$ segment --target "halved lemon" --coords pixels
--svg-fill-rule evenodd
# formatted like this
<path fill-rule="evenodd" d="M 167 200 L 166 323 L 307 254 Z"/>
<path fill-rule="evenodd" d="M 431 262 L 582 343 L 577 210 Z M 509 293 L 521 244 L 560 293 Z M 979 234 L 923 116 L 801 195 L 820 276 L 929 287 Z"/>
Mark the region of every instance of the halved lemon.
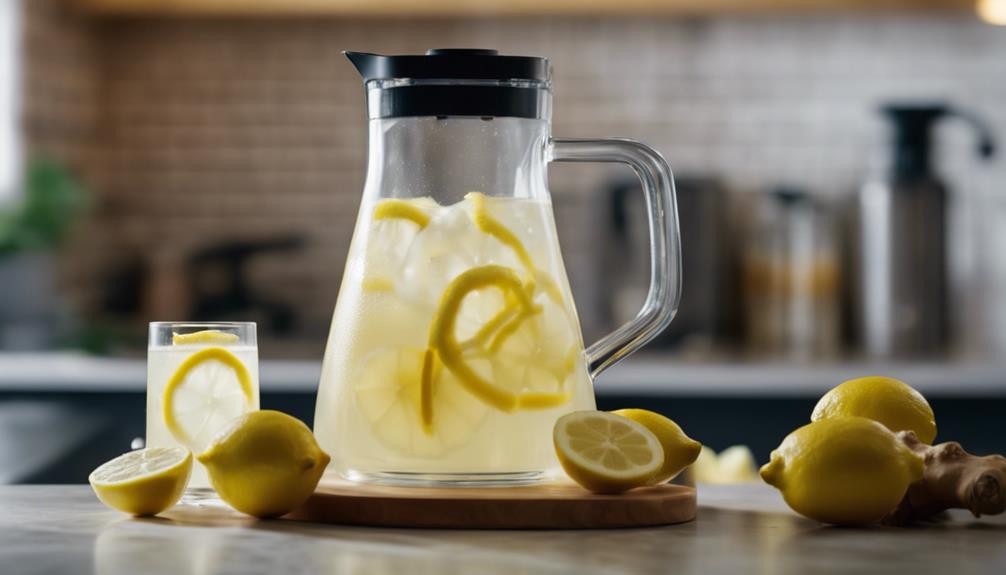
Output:
<path fill-rule="evenodd" d="M 219 330 L 209 329 L 186 334 L 172 333 L 172 345 L 203 344 L 214 344 L 221 345 L 237 343 L 240 337 L 236 334 L 228 333 Z"/>
<path fill-rule="evenodd" d="M 487 406 L 463 387 L 439 362 L 429 358 L 429 351 L 415 348 L 384 348 L 376 351 L 366 358 L 354 376 L 353 393 L 360 412 L 370 422 L 375 434 L 382 443 L 406 453 L 422 456 L 435 456 L 466 443 L 485 418 Z M 428 408 L 437 414 L 436 425 L 428 425 L 423 419 L 423 375 L 425 370 L 428 384 Z"/>
<path fill-rule="evenodd" d="M 90 474 L 88 480 L 99 499 L 112 508 L 138 516 L 155 515 L 171 507 L 180 499 L 188 482 L 192 467 L 192 455 L 186 448 L 177 447 L 153 447 L 130 452 L 115 458 L 101 465 Z"/>
<path fill-rule="evenodd" d="M 659 440 L 664 452 L 664 462 L 659 472 L 650 481 L 651 485 L 667 482 L 696 461 L 702 449 L 702 444 L 688 437 L 677 423 L 667 417 L 655 412 L 643 409 L 622 409 L 611 412 L 617 415 L 622 416 L 641 424 L 651 431 Z"/>
<path fill-rule="evenodd" d="M 641 424 L 624 417 L 600 411 L 576 411 L 559 418 L 554 426 L 553 439 L 558 458 L 563 468 L 572 479 L 590 491 L 603 494 L 618 493 L 635 487 L 644 486 L 661 468 L 664 458 L 663 450 L 657 437 Z"/>
<path fill-rule="evenodd" d="M 209 347 L 192 354 L 180 365 L 166 385 L 163 394 L 163 417 L 167 428 L 178 442 L 199 454 L 209 445 L 215 433 L 231 420 L 250 410 L 255 402 L 255 396 L 250 375 L 246 366 L 231 352 L 221 347 Z"/>

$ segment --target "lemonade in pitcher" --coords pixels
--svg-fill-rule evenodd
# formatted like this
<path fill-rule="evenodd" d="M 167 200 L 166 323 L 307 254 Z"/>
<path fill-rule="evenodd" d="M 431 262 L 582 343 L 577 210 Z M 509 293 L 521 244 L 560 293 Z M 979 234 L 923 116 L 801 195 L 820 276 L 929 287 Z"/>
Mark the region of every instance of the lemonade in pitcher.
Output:
<path fill-rule="evenodd" d="M 595 409 L 592 378 L 653 338 L 671 320 L 680 292 L 680 259 L 672 182 L 667 164 L 653 149 L 629 140 L 560 140 L 551 137 L 551 70 L 545 58 L 500 55 L 492 50 L 431 50 L 427 54 L 394 56 L 346 53 L 363 77 L 367 91 L 369 143 L 366 185 L 334 313 L 321 375 L 314 426 L 319 443 L 333 458 L 328 472 L 351 480 L 432 486 L 509 485 L 542 481 L 562 473 L 554 451 L 552 433 L 556 419 L 572 411 Z M 585 349 L 560 251 L 548 187 L 548 164 L 555 161 L 628 163 L 640 177 L 650 216 L 652 272 L 649 295 L 638 317 Z"/>
<path fill-rule="evenodd" d="M 584 360 L 582 340 L 558 246 L 550 205 L 542 201 L 490 198 L 473 191 L 457 203 L 443 207 L 430 198 L 381 200 L 363 209 L 341 289 L 325 359 L 323 380 L 342 380 L 344 385 L 322 387 L 318 406 L 335 406 L 315 424 L 320 443 L 338 459 L 352 459 L 354 473 L 380 474 L 399 469 L 414 473 L 535 475 L 555 466 L 550 434 L 556 417 L 571 410 L 595 408 Z"/>

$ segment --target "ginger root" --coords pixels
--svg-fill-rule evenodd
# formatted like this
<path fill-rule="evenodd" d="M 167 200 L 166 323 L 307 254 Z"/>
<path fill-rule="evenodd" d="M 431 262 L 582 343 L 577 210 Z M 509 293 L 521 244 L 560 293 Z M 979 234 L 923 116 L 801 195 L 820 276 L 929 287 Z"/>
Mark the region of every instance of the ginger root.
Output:
<path fill-rule="evenodd" d="M 922 443 L 911 430 L 897 433 L 898 438 L 913 451 L 925 459 L 924 477 L 912 484 L 897 508 L 884 518 L 883 523 L 891 525 L 905 525 L 929 519 L 948 509 L 968 509 L 976 517 L 999 514 L 1006 511 L 1006 457 L 1000 455 L 976 456 L 966 452 L 958 442 L 948 442 L 932 446 Z"/>

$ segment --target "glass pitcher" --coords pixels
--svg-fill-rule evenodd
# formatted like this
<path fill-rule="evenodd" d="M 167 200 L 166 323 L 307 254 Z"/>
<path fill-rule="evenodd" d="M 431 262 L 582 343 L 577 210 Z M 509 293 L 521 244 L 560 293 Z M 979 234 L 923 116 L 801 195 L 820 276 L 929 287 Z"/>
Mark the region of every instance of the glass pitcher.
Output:
<path fill-rule="evenodd" d="M 553 448 L 552 427 L 557 418 L 571 411 L 596 409 L 591 380 L 604 370 L 646 343 L 669 324 L 677 308 L 680 291 L 680 248 L 672 175 L 662 156 L 644 144 L 622 139 L 582 140 L 554 139 L 550 133 L 551 99 L 550 65 L 546 58 L 501 56 L 495 50 L 431 50 L 425 55 L 390 56 L 346 53 L 364 79 L 369 115 L 369 155 L 365 189 L 334 314 L 324 360 L 316 409 L 315 432 L 322 447 L 333 456 L 329 471 L 351 480 L 410 485 L 514 485 L 542 481 L 561 473 Z M 637 318 L 585 349 L 557 239 L 547 182 L 549 161 L 626 163 L 638 174 L 647 200 L 652 255 L 650 291 Z"/>

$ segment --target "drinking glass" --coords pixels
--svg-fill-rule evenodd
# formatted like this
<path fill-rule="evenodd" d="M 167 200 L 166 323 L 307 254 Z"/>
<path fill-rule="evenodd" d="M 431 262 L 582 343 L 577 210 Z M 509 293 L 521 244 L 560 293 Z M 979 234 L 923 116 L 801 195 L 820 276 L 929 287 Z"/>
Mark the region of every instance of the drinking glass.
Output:
<path fill-rule="evenodd" d="M 217 433 L 238 416 L 259 409 L 258 354 L 255 323 L 251 322 L 151 322 L 149 328 L 146 433 L 146 446 L 151 447 L 184 446 L 196 456 L 205 450 Z M 189 490 L 207 490 L 211 487 L 206 469 L 200 462 L 194 461 Z"/>

